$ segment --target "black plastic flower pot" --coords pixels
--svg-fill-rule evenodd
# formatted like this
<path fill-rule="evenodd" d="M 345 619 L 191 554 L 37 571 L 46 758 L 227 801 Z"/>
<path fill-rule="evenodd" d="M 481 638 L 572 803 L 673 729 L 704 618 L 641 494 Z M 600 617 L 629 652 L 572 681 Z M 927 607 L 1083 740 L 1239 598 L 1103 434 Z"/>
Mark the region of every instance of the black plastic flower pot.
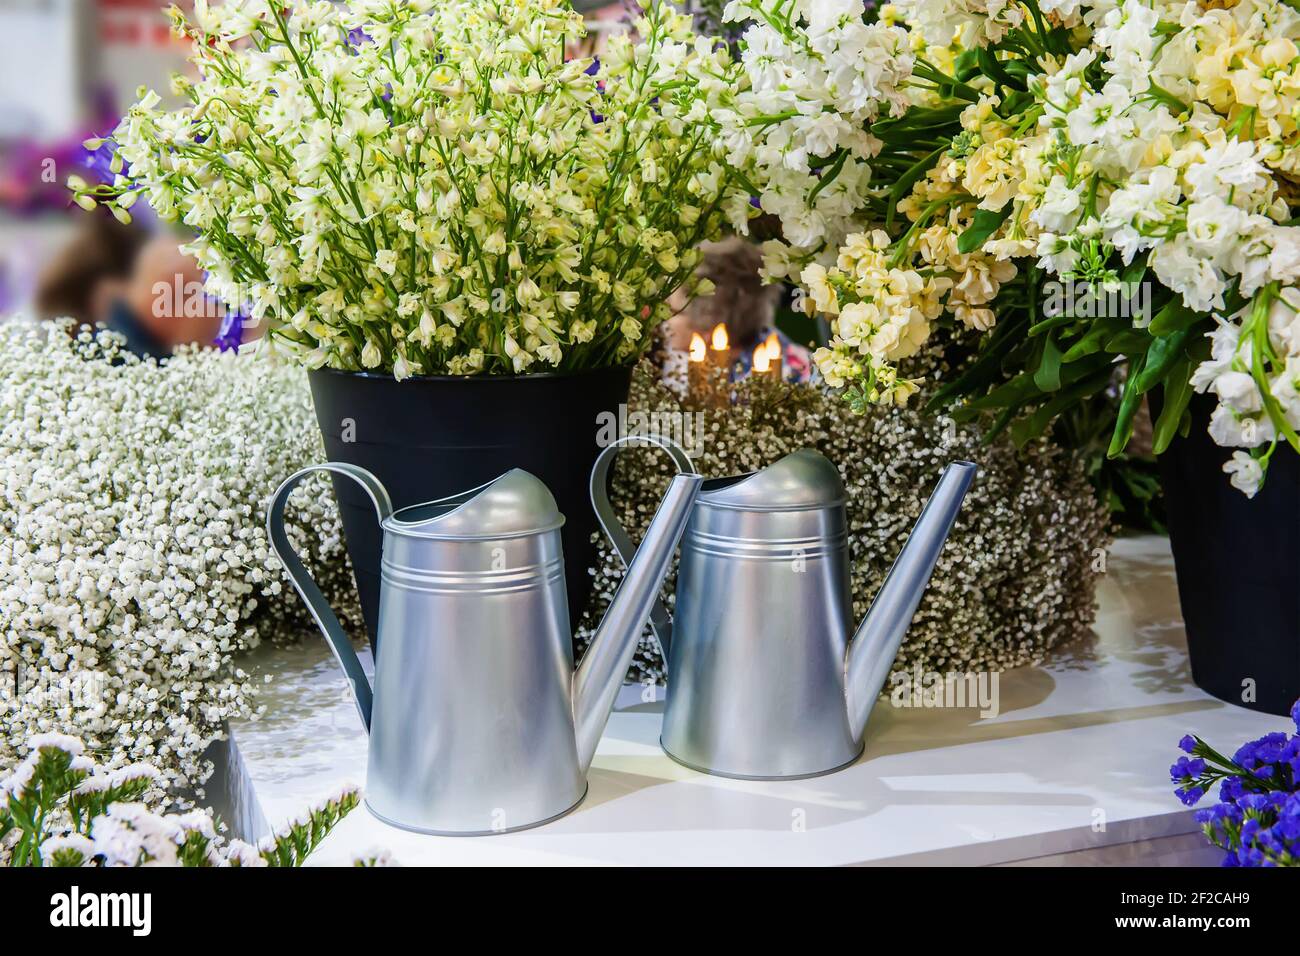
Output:
<path fill-rule="evenodd" d="M 1273 454 L 1264 487 L 1251 499 L 1231 485 L 1222 468 L 1232 451 L 1216 444 L 1206 430 L 1215 401 L 1209 396 L 1195 396 L 1191 406 L 1192 424 L 1188 436 L 1176 438 L 1159 460 L 1170 536 L 1194 682 L 1220 700 L 1268 713 L 1285 715 L 1300 695 L 1300 456 L 1281 443 Z"/>
<path fill-rule="evenodd" d="M 590 593 L 595 550 L 592 539 L 596 524 L 588 493 L 589 474 L 599 450 L 597 440 L 601 412 L 616 413 L 629 394 L 631 367 L 612 367 L 571 374 L 415 377 L 398 382 L 389 375 L 320 369 L 309 374 L 315 410 L 328 459 L 359 465 L 376 475 L 388 491 L 395 509 L 473 489 L 516 467 L 532 473 L 548 486 L 566 520 L 562 530 L 570 619 L 576 623 Z M 371 502 L 353 481 L 335 479 L 334 486 L 368 633 L 375 651 L 379 597 L 381 535 Z"/>

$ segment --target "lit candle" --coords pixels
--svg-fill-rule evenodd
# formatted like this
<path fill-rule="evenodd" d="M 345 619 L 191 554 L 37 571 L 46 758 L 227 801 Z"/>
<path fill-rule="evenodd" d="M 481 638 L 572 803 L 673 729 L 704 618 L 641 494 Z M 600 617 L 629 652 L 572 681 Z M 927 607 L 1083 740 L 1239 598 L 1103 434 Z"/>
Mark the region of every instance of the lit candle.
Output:
<path fill-rule="evenodd" d="M 692 335 L 689 349 L 688 374 L 687 382 L 689 395 L 701 400 L 705 397 L 708 387 L 706 358 L 707 348 L 704 338 L 696 331 Z"/>
<path fill-rule="evenodd" d="M 724 323 L 718 323 L 712 331 L 708 358 L 709 364 L 721 369 L 729 378 L 731 363 L 731 353 L 728 334 Z"/>
<path fill-rule="evenodd" d="M 719 324 L 711 334 L 712 348 L 699 333 L 693 333 L 689 351 L 688 374 L 688 391 L 701 404 L 717 407 L 727 403 L 729 390 L 728 384 L 730 364 L 730 351 L 725 326 Z"/>
<path fill-rule="evenodd" d="M 783 377 L 782 360 L 782 352 L 778 338 L 774 332 L 763 342 L 756 347 L 753 354 L 751 369 L 753 377 L 781 381 Z"/>

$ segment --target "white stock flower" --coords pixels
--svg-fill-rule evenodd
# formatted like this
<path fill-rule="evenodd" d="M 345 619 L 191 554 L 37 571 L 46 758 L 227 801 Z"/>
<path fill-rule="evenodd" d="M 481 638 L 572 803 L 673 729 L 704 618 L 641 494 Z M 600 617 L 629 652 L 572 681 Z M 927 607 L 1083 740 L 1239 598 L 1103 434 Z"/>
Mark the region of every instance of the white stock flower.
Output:
<path fill-rule="evenodd" d="M 1264 476 L 1263 470 L 1259 462 L 1247 452 L 1236 451 L 1223 467 L 1223 471 L 1230 476 L 1232 486 L 1245 493 L 1248 498 L 1253 498 L 1258 491 Z"/>

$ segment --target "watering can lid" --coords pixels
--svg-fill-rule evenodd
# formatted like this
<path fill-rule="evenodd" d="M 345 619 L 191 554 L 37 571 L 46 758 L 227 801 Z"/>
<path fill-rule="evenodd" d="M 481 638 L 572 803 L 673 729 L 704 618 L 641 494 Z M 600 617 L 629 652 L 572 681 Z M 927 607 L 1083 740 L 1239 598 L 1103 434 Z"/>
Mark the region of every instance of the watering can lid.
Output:
<path fill-rule="evenodd" d="M 495 538 L 552 530 L 562 525 L 564 520 L 550 491 L 540 479 L 521 469 L 513 469 L 500 477 L 477 488 L 445 498 L 400 509 L 384 522 L 385 529 L 403 534 L 446 539 Z"/>
<path fill-rule="evenodd" d="M 750 511 L 779 511 L 802 510 L 828 507 L 845 503 L 845 492 L 838 470 L 826 457 L 811 449 L 803 449 L 787 455 L 766 468 L 738 479 L 724 479 L 713 481 L 706 481 L 698 499 L 710 505 Z"/>

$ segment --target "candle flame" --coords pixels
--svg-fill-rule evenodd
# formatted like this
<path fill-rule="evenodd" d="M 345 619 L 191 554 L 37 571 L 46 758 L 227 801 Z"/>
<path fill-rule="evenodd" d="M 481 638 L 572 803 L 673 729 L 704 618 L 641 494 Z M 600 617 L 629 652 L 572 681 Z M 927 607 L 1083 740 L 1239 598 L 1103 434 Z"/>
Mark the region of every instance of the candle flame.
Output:
<path fill-rule="evenodd" d="M 704 338 L 697 332 L 692 334 L 689 351 L 689 360 L 696 363 L 704 361 L 706 356 L 706 344 Z"/>
<path fill-rule="evenodd" d="M 766 374 L 773 368 L 780 370 L 782 366 L 782 350 L 778 336 L 773 332 L 769 337 L 758 345 L 753 351 L 752 371 L 757 374 Z"/>
<path fill-rule="evenodd" d="M 770 361 L 775 362 L 780 362 L 782 356 L 782 352 L 779 339 L 777 334 L 774 330 L 768 337 L 763 344 L 766 349 L 767 355 Z"/>
<path fill-rule="evenodd" d="M 713 350 L 718 351 L 729 349 L 729 340 L 725 324 L 720 322 L 713 329 L 711 335 L 711 346 Z"/>

